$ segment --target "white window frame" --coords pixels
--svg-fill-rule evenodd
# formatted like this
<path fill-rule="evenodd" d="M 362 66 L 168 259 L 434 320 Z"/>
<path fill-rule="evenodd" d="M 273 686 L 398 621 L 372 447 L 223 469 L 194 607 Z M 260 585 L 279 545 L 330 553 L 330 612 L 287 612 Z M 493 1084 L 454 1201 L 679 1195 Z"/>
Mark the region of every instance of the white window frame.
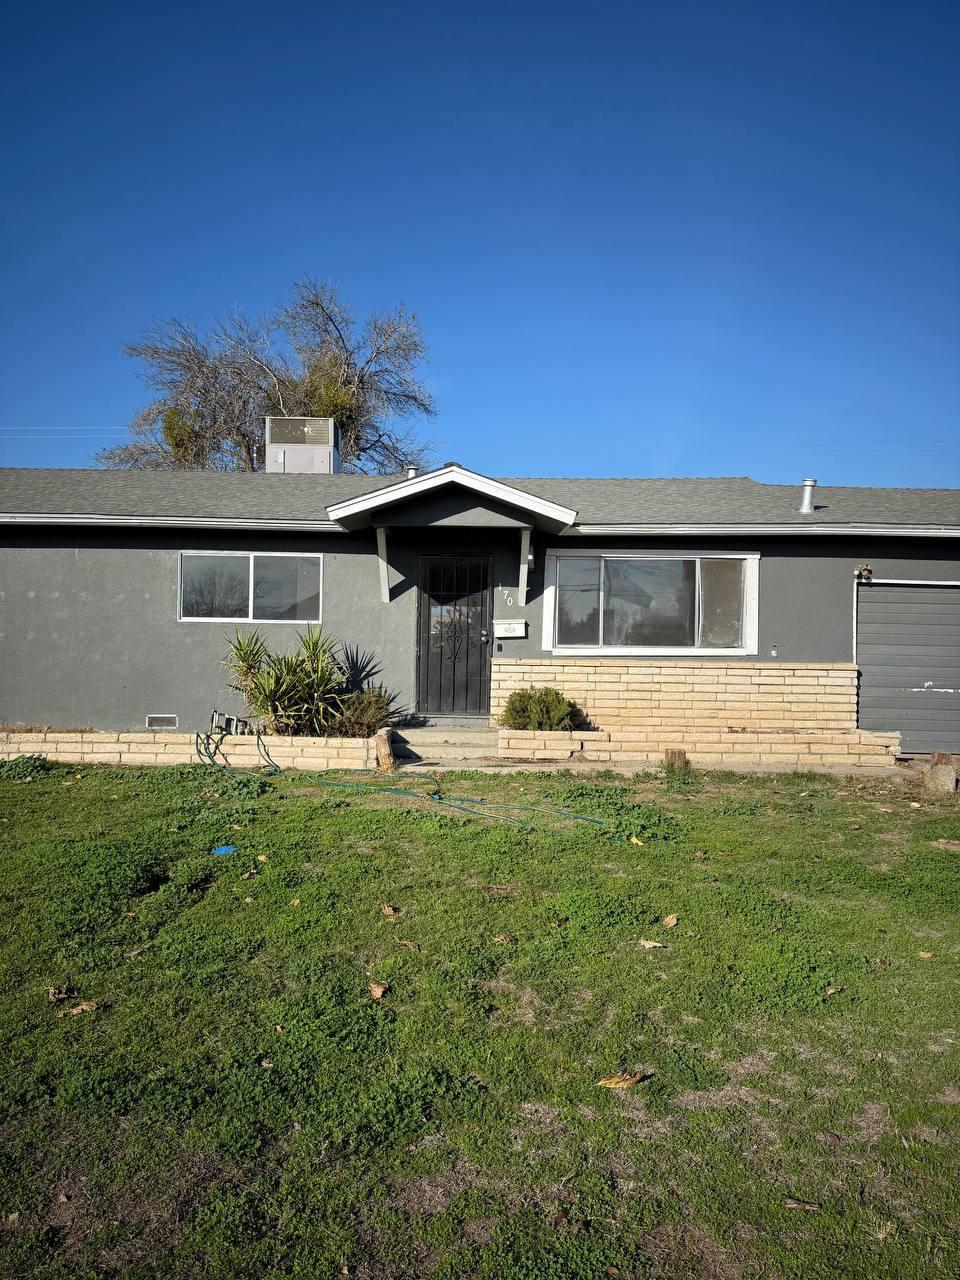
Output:
<path fill-rule="evenodd" d="M 229 624 L 252 623 L 259 626 L 292 625 L 307 626 L 321 623 L 323 614 L 324 558 L 323 553 L 297 552 L 229 551 L 196 549 L 180 550 L 178 556 L 177 621 L 188 623 L 225 623 Z M 266 619 L 253 617 L 254 589 L 254 557 L 277 557 L 318 560 L 319 564 L 319 617 L 310 619 Z M 187 556 L 216 556 L 248 559 L 248 613 L 244 616 L 225 617 L 183 616 L 182 608 L 183 560 Z"/>
<path fill-rule="evenodd" d="M 543 596 L 543 620 L 542 649 L 557 656 L 600 656 L 622 657 L 637 656 L 716 657 L 757 655 L 759 647 L 759 577 L 760 553 L 700 552 L 639 552 L 631 550 L 549 548 L 545 557 L 545 586 Z M 696 565 L 698 601 L 700 590 L 700 560 L 705 559 L 734 559 L 743 562 L 743 611 L 741 623 L 742 646 L 725 648 L 697 646 L 649 646 L 561 645 L 556 642 L 559 560 L 572 557 L 645 560 L 694 560 Z"/>

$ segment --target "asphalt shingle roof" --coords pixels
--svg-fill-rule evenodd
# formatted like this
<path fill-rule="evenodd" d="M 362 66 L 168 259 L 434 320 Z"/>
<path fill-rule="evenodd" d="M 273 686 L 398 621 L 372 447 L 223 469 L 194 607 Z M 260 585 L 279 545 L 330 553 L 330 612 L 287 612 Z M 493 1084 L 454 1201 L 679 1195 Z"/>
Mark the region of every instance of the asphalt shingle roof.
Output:
<path fill-rule="evenodd" d="M 744 477 L 660 479 L 602 478 L 496 478 L 525 492 L 578 510 L 577 524 L 724 525 L 826 525 L 867 524 L 960 527 L 960 489 L 919 489 L 818 487 L 815 492 L 816 511 L 807 517 L 799 515 L 800 485 L 766 485 Z M 166 472 L 0 468 L 0 513 L 30 515 L 87 515 L 202 519 L 327 520 L 327 506 L 400 482 L 406 477 L 283 475 L 258 473 Z"/>

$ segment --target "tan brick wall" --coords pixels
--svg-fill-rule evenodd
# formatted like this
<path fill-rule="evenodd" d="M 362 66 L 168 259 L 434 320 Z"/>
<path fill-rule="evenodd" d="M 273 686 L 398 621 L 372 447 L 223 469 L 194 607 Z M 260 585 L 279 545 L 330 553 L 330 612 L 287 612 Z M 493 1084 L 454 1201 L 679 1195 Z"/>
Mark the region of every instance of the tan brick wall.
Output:
<path fill-rule="evenodd" d="M 131 733 L 63 732 L 19 733 L 0 733 L 0 758 L 11 758 L 24 754 L 42 754 L 55 761 L 86 764 L 163 765 L 198 763 L 194 735 L 185 733 Z M 328 769 L 368 769 L 376 767 L 375 739 L 333 738 L 291 738 L 265 735 L 263 742 L 272 759 L 283 769 L 323 770 Z M 218 758 L 237 768 L 255 768 L 262 764 L 253 736 L 224 737 Z"/>
<path fill-rule="evenodd" d="M 856 664 L 795 664 L 623 658 L 526 658 L 493 658 L 491 713 L 496 722 L 507 698 L 513 689 L 535 686 L 555 686 L 580 707 L 595 727 L 604 730 L 648 729 L 655 726 L 700 730 L 816 729 L 821 731 L 856 730 L 858 674 Z"/>
<path fill-rule="evenodd" d="M 645 731 L 637 730 L 555 733 L 526 732 L 502 729 L 498 737 L 498 757 L 505 761 L 571 763 L 579 762 L 625 768 L 642 767 L 661 762 L 667 748 L 682 748 L 695 766 L 745 769 L 764 768 L 855 771 L 890 767 L 895 763 L 900 743 L 899 733 L 874 733 L 858 730 L 759 730 L 739 732 L 718 726 L 708 730 L 694 730 L 687 726 L 651 726 Z"/>
<path fill-rule="evenodd" d="M 893 764 L 900 745 L 899 734 L 868 733 L 857 729 L 857 668 L 855 664 L 794 664 L 622 658 L 493 659 L 491 714 L 496 721 L 510 692 L 518 687 L 549 686 L 558 688 L 584 711 L 595 731 L 570 734 L 527 734 L 503 729 L 499 736 L 498 756 L 514 760 L 579 760 L 601 764 L 642 765 L 661 760 L 667 748 L 682 748 L 694 764 L 706 767 L 873 768 Z"/>

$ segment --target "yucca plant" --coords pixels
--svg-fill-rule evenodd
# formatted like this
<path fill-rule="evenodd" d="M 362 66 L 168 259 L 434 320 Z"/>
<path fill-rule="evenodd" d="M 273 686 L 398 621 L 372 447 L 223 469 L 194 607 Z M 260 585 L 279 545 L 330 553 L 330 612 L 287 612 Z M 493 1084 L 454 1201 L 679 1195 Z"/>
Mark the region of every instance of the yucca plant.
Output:
<path fill-rule="evenodd" d="M 346 673 L 338 658 L 336 642 L 319 628 L 309 627 L 298 639 L 297 649 L 291 654 L 271 653 L 260 631 L 238 632 L 228 640 L 228 653 L 222 665 L 232 678 L 230 686 L 243 700 L 247 709 L 270 732 L 288 735 L 323 735 L 328 724 L 339 716 L 345 689 Z"/>

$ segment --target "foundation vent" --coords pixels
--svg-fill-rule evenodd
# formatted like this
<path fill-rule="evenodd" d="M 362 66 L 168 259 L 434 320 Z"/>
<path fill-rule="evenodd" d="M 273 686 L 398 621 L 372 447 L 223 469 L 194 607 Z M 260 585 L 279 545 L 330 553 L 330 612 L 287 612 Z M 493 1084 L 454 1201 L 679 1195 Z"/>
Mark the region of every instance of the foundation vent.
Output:
<path fill-rule="evenodd" d="M 178 728 L 178 716 L 175 714 L 163 713 L 152 713 L 146 715 L 145 726 L 147 730 L 174 730 Z"/>

